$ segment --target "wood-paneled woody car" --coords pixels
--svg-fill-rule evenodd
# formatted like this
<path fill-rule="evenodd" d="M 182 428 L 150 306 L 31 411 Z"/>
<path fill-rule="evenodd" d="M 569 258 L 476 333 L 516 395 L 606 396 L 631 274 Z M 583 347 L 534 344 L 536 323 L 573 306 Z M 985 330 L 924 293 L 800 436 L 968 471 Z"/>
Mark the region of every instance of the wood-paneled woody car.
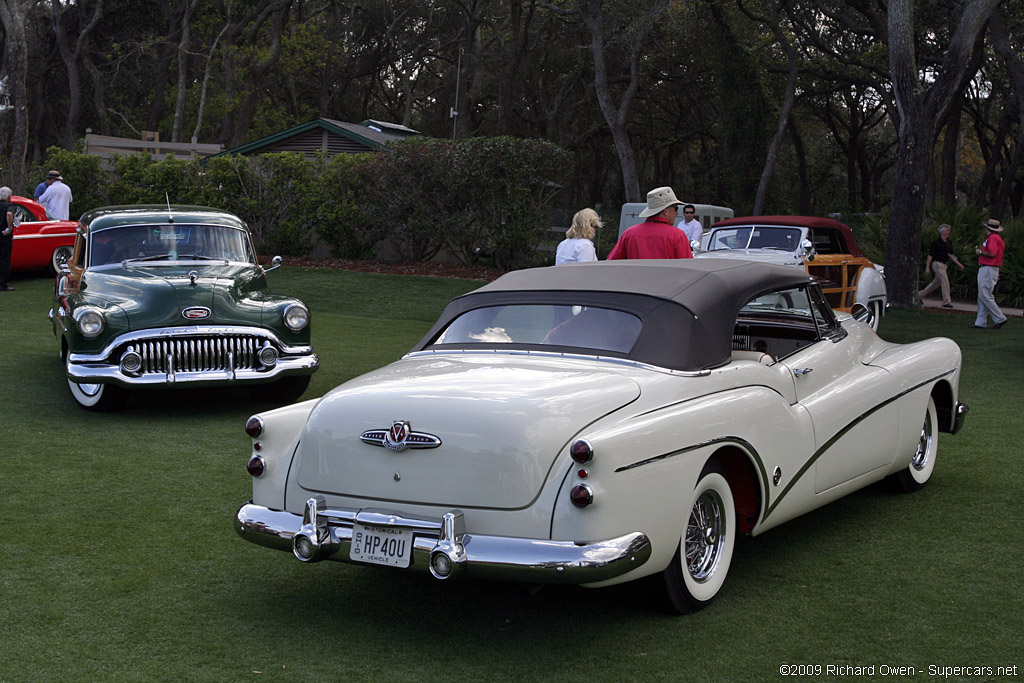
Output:
<path fill-rule="evenodd" d="M 887 290 L 881 268 L 862 255 L 850 226 L 829 218 L 802 216 L 749 216 L 718 221 L 703 239 L 701 258 L 737 258 L 799 267 L 819 281 L 828 302 L 837 311 L 849 312 L 856 302 L 866 306 L 872 314 L 871 325 L 876 331 L 887 306 Z"/>
<path fill-rule="evenodd" d="M 902 346 L 882 341 L 869 326 L 828 306 L 818 283 L 797 269 L 727 259 L 598 262 L 513 272 L 450 303 L 431 331 L 401 360 L 348 382 L 322 397 L 252 416 L 245 427 L 253 440 L 247 468 L 253 479 L 253 497 L 236 512 L 235 531 L 251 542 L 295 554 L 304 563 L 327 559 L 428 572 L 438 579 L 466 576 L 602 586 L 662 573 L 671 605 L 684 613 L 704 606 L 718 594 L 728 573 L 737 534 L 757 534 L 885 477 L 906 491 L 923 487 L 934 471 L 940 432 L 956 432 L 967 409 L 957 399 L 962 354 L 956 344 L 940 337 Z"/>
<path fill-rule="evenodd" d="M 79 405 L 92 410 L 111 410 L 122 406 L 127 396 L 125 390 L 153 386 L 195 387 L 235 383 L 247 385 L 258 397 L 287 404 L 302 396 L 319 361 L 310 344 L 310 312 L 300 300 L 270 292 L 265 269 L 258 264 L 246 224 L 231 213 L 203 207 L 183 206 L 124 206 L 98 209 L 82 216 L 73 255 L 56 279 L 51 319 L 72 394 Z"/>

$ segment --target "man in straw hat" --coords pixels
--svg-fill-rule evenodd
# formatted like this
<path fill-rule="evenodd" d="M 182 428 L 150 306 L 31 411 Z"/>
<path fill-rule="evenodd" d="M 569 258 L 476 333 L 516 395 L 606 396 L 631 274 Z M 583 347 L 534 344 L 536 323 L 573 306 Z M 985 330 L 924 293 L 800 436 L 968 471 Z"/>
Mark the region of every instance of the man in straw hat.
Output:
<path fill-rule="evenodd" d="M 50 170 L 46 177 L 47 188 L 39 197 L 38 201 L 52 214 L 60 220 L 69 220 L 69 205 L 73 201 L 71 189 L 64 183 L 61 174 L 55 170 Z"/>
<path fill-rule="evenodd" d="M 693 258 L 686 233 L 673 226 L 678 213 L 677 207 L 683 203 L 677 199 L 671 187 L 658 187 L 647 194 L 647 207 L 638 215 L 642 218 L 649 218 L 646 222 L 630 227 L 622 234 L 617 243 L 608 256 L 608 260 L 621 259 L 660 259 Z"/>
<path fill-rule="evenodd" d="M 977 279 L 978 287 L 977 305 L 978 309 L 976 321 L 971 327 L 977 329 L 987 329 L 987 318 L 991 317 L 994 323 L 993 329 L 999 329 L 1006 323 L 1007 318 L 999 308 L 994 298 L 993 291 L 999 277 L 999 270 L 1003 262 L 1004 242 L 1001 236 L 1003 228 L 998 220 L 991 218 L 981 225 L 987 230 L 986 239 L 976 251 L 979 258 L 979 267 Z"/>

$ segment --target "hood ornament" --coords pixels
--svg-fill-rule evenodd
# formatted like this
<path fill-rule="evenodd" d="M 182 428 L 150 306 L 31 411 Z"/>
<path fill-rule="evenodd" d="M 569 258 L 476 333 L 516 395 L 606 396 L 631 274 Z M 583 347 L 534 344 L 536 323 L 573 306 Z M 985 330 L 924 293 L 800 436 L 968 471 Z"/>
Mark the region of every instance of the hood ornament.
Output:
<path fill-rule="evenodd" d="M 398 452 L 407 449 L 425 449 L 436 448 L 442 444 L 441 439 L 433 434 L 412 431 L 408 421 L 397 420 L 392 422 L 390 429 L 376 429 L 365 431 L 360 437 L 362 441 L 368 444 L 384 447 L 392 451 Z"/>
<path fill-rule="evenodd" d="M 188 274 L 191 286 L 195 286 L 197 279 L 199 275 L 196 270 L 191 270 Z"/>

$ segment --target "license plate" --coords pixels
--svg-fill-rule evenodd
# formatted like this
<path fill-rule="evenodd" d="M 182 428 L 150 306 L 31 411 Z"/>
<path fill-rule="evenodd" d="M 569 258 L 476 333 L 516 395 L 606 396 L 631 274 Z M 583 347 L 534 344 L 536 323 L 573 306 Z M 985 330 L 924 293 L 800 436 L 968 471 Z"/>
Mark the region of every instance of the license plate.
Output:
<path fill-rule="evenodd" d="M 405 568 L 409 566 L 411 561 L 413 540 L 413 532 L 408 529 L 402 529 L 372 526 L 365 526 L 357 523 L 353 525 L 353 531 L 350 558 L 357 561 Z"/>

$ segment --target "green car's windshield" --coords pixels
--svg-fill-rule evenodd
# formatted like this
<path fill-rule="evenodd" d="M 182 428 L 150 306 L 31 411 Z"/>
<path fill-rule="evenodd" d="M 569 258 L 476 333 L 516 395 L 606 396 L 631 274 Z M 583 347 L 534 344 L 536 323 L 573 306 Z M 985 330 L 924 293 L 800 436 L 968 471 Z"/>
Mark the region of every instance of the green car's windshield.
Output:
<path fill-rule="evenodd" d="M 155 263 L 200 260 L 222 260 L 228 262 L 255 262 L 247 234 L 242 230 L 224 226 L 210 225 L 184 225 L 163 224 L 151 225 L 121 226 L 100 231 L 90 236 L 89 255 L 89 266 L 128 262 Z"/>

